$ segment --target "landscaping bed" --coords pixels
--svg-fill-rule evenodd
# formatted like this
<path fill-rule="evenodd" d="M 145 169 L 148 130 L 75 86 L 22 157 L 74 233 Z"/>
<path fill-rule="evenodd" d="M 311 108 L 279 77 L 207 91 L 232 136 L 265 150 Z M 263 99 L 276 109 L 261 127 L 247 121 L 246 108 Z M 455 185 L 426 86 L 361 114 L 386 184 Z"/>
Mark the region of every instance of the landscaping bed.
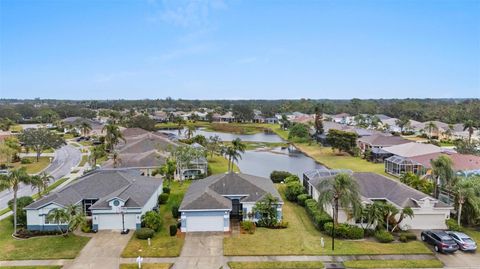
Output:
<path fill-rule="evenodd" d="M 346 261 L 343 263 L 346 268 L 443 268 L 443 264 L 438 260 L 433 259 L 429 260 L 364 260 Z"/>
<path fill-rule="evenodd" d="M 309 262 L 292 261 L 286 262 L 274 261 L 276 262 L 228 262 L 229 267 L 232 269 L 293 269 L 298 268 L 313 269 L 324 268 L 323 263 L 319 261 Z"/>

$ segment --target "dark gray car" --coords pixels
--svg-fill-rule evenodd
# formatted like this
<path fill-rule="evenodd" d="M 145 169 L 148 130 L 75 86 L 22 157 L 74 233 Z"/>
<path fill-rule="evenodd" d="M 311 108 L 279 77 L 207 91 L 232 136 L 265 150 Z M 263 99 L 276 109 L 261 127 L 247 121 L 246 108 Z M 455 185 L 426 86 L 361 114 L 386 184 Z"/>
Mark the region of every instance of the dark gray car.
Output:
<path fill-rule="evenodd" d="M 428 230 L 426 231 L 422 231 L 421 236 L 422 241 L 426 242 L 434 246 L 435 251 L 438 252 L 448 253 L 452 253 L 458 250 L 459 248 L 457 244 L 453 239 L 453 238 L 443 231 L 432 231 Z"/>

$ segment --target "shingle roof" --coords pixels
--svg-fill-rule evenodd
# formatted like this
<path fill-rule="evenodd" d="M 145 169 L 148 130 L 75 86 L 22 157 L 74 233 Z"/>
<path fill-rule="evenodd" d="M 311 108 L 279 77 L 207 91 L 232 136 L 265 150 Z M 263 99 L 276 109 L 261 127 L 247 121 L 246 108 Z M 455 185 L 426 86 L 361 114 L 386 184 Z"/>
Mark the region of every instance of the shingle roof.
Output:
<path fill-rule="evenodd" d="M 261 200 L 267 193 L 271 193 L 275 197 L 282 201 L 280 196 L 273 183 L 269 179 L 240 173 L 228 173 L 215 175 L 193 182 L 185 195 L 180 207 L 180 210 L 218 209 L 231 210 L 231 201 L 223 196 L 224 195 L 240 195 L 247 196 L 240 200 L 243 202 L 255 202 Z"/>
<path fill-rule="evenodd" d="M 86 175 L 55 193 L 53 193 L 27 206 L 26 209 L 34 209 L 42 207 L 53 202 L 63 206 L 67 206 L 71 204 L 75 204 L 84 199 L 100 199 L 91 208 L 101 207 L 105 207 L 105 201 L 112 196 L 121 198 L 127 201 L 125 207 L 143 207 L 148 200 L 162 184 L 162 180 L 141 176 L 139 171 L 129 170 L 116 170 L 97 170 Z"/>
<path fill-rule="evenodd" d="M 155 150 L 150 150 L 150 151 L 139 153 L 128 153 L 124 154 L 120 153 L 119 156 L 119 161 L 118 168 L 143 168 L 158 167 L 164 164 L 168 156 Z M 113 160 L 111 159 L 104 163 L 102 167 L 109 168 L 113 168 Z"/>
<path fill-rule="evenodd" d="M 374 134 L 376 135 L 369 136 L 365 136 L 358 139 L 358 141 L 374 146 L 386 147 L 390 146 L 403 144 L 411 142 L 412 141 L 410 141 L 398 136 L 388 136 L 380 134 Z"/>

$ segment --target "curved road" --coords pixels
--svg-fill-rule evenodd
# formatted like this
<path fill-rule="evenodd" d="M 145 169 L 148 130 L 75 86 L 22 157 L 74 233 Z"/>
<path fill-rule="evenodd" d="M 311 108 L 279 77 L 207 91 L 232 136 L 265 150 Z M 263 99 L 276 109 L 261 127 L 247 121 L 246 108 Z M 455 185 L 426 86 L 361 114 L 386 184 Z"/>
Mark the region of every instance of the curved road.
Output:
<path fill-rule="evenodd" d="M 70 145 L 66 145 L 55 151 L 55 156 L 52 162 L 44 171 L 49 174 L 55 178 L 49 183 L 51 184 L 61 178 L 70 173 L 73 167 L 76 167 L 79 163 L 81 159 L 82 154 L 79 149 Z M 6 208 L 9 200 L 13 198 L 13 192 L 10 190 L 5 190 L 0 192 L 0 209 Z M 26 186 L 22 184 L 18 191 L 18 197 L 25 196 L 30 196 L 36 193 L 36 190 L 32 190 L 31 186 Z"/>

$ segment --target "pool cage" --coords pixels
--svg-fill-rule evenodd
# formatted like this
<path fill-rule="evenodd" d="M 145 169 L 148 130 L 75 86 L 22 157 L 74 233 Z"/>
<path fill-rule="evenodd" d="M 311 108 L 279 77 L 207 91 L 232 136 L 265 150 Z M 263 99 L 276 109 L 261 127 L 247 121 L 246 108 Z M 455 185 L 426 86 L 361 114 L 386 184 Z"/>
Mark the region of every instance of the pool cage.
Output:
<path fill-rule="evenodd" d="M 423 165 L 417 162 L 407 158 L 398 156 L 392 156 L 384 160 L 385 166 L 385 172 L 392 175 L 399 177 L 403 174 L 410 172 L 419 176 L 422 176 L 426 174 L 426 170 Z"/>

